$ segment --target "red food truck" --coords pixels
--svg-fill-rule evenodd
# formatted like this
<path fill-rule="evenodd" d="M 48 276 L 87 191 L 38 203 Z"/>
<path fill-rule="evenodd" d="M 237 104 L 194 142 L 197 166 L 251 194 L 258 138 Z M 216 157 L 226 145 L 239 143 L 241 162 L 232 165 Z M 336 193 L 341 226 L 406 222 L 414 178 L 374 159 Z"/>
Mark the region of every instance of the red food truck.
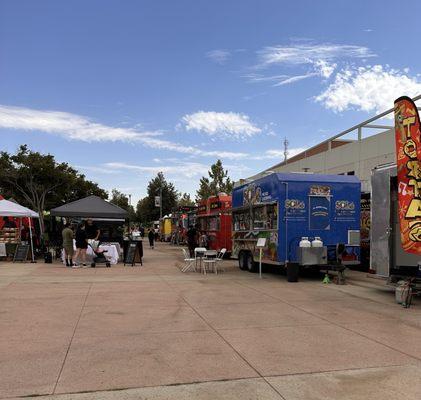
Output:
<path fill-rule="evenodd" d="M 200 233 L 200 234 L 205 233 L 208 239 L 208 248 L 210 249 L 219 251 L 223 248 L 227 248 L 227 254 L 230 254 L 232 249 L 232 219 L 231 212 L 232 200 L 231 196 L 222 193 L 217 196 L 210 197 L 206 200 L 201 201 L 198 206 L 196 221 L 196 226 Z"/>

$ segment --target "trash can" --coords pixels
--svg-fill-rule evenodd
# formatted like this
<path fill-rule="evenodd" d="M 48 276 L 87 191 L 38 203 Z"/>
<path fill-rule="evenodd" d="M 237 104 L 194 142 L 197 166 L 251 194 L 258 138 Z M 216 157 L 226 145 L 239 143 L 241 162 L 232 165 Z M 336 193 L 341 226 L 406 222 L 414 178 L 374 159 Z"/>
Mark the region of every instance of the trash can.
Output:
<path fill-rule="evenodd" d="M 298 282 L 299 268 L 299 264 L 297 263 L 288 263 L 287 266 L 287 272 L 286 270 L 287 276 L 287 281 L 290 282 Z"/>

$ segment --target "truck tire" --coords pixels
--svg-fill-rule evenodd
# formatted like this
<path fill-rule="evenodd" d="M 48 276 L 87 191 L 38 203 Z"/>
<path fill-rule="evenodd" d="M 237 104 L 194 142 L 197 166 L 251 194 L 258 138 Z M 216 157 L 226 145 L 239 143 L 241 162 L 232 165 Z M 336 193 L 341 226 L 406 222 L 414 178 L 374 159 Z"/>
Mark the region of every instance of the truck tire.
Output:
<path fill-rule="evenodd" d="M 239 262 L 239 267 L 241 270 L 245 270 L 247 269 L 246 260 L 247 253 L 243 251 L 242 250 L 239 254 L 238 260 Z"/>
<path fill-rule="evenodd" d="M 246 267 L 248 271 L 253 273 L 258 271 L 257 270 L 256 263 L 254 262 L 253 257 L 251 253 L 246 253 L 245 261 L 246 263 Z"/>

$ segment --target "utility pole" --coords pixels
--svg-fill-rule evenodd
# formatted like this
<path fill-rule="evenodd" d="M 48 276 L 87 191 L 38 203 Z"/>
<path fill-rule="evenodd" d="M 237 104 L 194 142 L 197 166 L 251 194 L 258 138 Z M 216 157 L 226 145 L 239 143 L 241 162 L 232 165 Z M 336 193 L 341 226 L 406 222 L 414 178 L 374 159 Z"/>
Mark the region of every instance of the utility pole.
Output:
<path fill-rule="evenodd" d="M 285 136 L 283 144 L 284 146 L 284 163 L 287 164 L 288 154 L 288 147 L 289 143 L 286 137 Z"/>

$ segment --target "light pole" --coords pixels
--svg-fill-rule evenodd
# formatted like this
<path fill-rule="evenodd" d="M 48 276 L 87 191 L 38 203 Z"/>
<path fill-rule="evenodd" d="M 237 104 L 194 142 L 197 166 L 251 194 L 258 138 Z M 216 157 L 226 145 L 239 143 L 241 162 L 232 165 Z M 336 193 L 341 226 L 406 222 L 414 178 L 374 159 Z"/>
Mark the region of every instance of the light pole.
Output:
<path fill-rule="evenodd" d="M 162 184 L 160 187 L 160 219 L 162 219 Z"/>

